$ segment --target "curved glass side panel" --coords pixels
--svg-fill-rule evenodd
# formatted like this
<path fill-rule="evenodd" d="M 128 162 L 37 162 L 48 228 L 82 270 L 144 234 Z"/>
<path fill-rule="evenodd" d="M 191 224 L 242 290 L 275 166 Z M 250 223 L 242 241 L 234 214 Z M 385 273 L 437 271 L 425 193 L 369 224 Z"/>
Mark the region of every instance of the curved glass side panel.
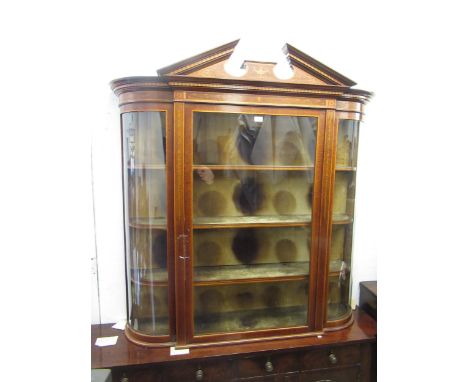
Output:
<path fill-rule="evenodd" d="M 166 112 L 151 112 L 131 112 L 122 114 L 123 143 L 124 161 L 125 213 L 128 293 L 128 324 L 135 330 L 147 335 L 169 335 L 168 303 L 167 240 L 166 183 Z"/>
<path fill-rule="evenodd" d="M 327 317 L 328 321 L 334 321 L 345 317 L 350 313 L 351 269 L 352 241 L 353 231 L 355 188 L 359 121 L 353 120 L 339 120 L 338 131 L 335 182 L 333 204 L 333 223 L 330 254 L 329 259 L 329 277 Z"/>

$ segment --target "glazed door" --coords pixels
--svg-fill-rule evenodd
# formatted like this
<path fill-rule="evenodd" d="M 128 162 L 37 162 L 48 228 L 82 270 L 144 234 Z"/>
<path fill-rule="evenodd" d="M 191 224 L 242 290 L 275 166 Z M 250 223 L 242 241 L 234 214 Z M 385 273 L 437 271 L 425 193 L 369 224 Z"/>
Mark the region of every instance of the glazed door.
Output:
<path fill-rule="evenodd" d="M 190 319 L 188 323 L 188 340 L 194 342 L 201 341 L 253 337 L 286 332 L 298 333 L 315 329 L 315 296 L 318 248 L 316 235 L 320 200 L 315 188 L 320 181 L 323 144 L 324 119 L 322 112 L 305 110 L 223 106 L 192 105 L 185 108 L 185 223 L 187 228 L 186 285 Z"/>

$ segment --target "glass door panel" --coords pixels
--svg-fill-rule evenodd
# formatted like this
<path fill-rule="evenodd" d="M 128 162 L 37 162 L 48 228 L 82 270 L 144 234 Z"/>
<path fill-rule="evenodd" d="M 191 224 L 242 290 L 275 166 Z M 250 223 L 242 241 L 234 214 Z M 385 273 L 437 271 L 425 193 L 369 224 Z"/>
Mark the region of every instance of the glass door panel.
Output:
<path fill-rule="evenodd" d="M 281 116 L 258 114 L 195 112 L 193 116 L 193 246 L 192 261 L 194 321 L 195 335 L 218 333 L 238 332 L 255 329 L 269 329 L 307 325 L 313 189 L 315 152 L 318 118 L 305 116 Z"/>
<path fill-rule="evenodd" d="M 239 227 L 226 229 L 203 229 L 195 231 L 194 240 L 194 281 L 200 283 L 220 280 L 244 280 L 260 278 L 290 277 L 305 278 L 309 273 L 310 251 L 310 227 L 239 228 Z"/>
<path fill-rule="evenodd" d="M 283 327 L 307 326 L 308 282 L 304 280 L 284 282 L 275 281 L 271 282 L 253 282 L 242 284 L 226 284 L 195 287 L 194 301 L 195 311 L 195 333 L 200 334 L 205 334 L 229 332 L 236 332 Z"/>
<path fill-rule="evenodd" d="M 122 114 L 122 122 L 124 145 L 124 176 L 126 216 L 127 266 L 129 277 L 129 323 L 132 328 L 145 334 L 154 335 L 169 335 L 168 303 L 167 240 L 166 172 L 166 112 L 129 112 Z"/>
<path fill-rule="evenodd" d="M 329 277 L 327 317 L 328 321 L 338 320 L 347 316 L 350 312 L 350 282 L 354 209 L 357 156 L 358 134 L 359 122 L 354 120 L 339 120 L 338 132 L 335 181 L 333 204 L 333 223 L 329 263 Z"/>
<path fill-rule="evenodd" d="M 244 114 L 211 113 L 196 112 L 194 116 L 193 142 L 194 164 L 215 165 L 259 165 L 282 166 L 310 166 L 314 163 L 315 157 L 317 118 L 296 116 L 279 116 Z"/>

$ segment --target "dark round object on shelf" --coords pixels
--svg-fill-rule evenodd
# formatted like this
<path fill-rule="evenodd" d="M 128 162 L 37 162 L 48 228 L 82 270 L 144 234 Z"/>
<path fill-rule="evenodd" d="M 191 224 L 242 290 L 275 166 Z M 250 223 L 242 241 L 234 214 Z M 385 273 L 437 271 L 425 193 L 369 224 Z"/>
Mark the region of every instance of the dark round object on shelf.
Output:
<path fill-rule="evenodd" d="M 241 263 L 245 264 L 249 264 L 253 262 L 258 255 L 259 249 L 259 243 L 257 238 L 255 229 L 248 228 L 246 229 L 240 229 L 237 233 L 233 239 L 232 244 L 232 250 L 235 256 Z"/>
<path fill-rule="evenodd" d="M 244 308 L 248 308 L 253 304 L 254 300 L 254 296 L 252 292 L 251 292 L 245 291 L 247 292 L 240 292 L 236 294 L 236 300 L 239 307 Z"/>
<path fill-rule="evenodd" d="M 221 257 L 221 253 L 222 251 L 221 246 L 217 243 L 213 241 L 204 241 L 198 245 L 195 252 L 198 265 L 214 265 L 218 263 Z"/>
<path fill-rule="evenodd" d="M 211 288 L 207 289 L 200 294 L 200 299 L 201 307 L 203 312 L 202 314 L 217 312 L 221 310 L 223 306 L 225 301 L 224 296 L 221 292 L 215 289 Z"/>
<path fill-rule="evenodd" d="M 281 215 L 287 215 L 291 214 L 295 211 L 296 207 L 296 200 L 293 194 L 288 191 L 282 190 L 275 193 L 273 200 L 273 205 L 277 213 Z"/>
<path fill-rule="evenodd" d="M 153 236 L 152 241 L 152 258 L 154 263 L 161 268 L 167 268 L 167 243 L 166 232 L 164 231 L 158 233 Z"/>
<path fill-rule="evenodd" d="M 235 188 L 233 195 L 233 201 L 237 209 L 245 215 L 252 215 L 256 212 L 262 207 L 265 197 L 262 185 L 253 177 L 247 177 L 240 182 Z"/>
<path fill-rule="evenodd" d="M 225 210 L 227 206 L 227 202 L 225 198 L 221 193 L 222 192 L 211 190 L 213 191 L 207 191 L 202 194 L 198 199 L 198 207 L 202 213 L 206 216 L 220 216 Z"/>
<path fill-rule="evenodd" d="M 282 239 L 278 241 L 277 241 L 275 245 L 275 251 L 276 255 L 280 262 L 284 263 L 285 262 L 292 262 L 296 259 L 297 255 L 297 247 L 295 243 L 290 239 Z"/>
<path fill-rule="evenodd" d="M 270 308 L 274 308 L 280 306 L 280 304 L 281 292 L 279 287 L 275 285 L 272 285 L 267 287 L 264 291 L 263 296 L 263 301 L 266 306 Z"/>

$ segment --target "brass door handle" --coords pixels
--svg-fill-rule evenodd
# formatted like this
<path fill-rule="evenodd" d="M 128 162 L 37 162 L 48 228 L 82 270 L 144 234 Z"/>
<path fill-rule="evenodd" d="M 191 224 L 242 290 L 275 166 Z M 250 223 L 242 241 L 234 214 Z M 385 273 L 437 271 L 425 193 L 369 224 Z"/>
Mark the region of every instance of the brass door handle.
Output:
<path fill-rule="evenodd" d="M 273 366 L 272 362 L 269 359 L 265 364 L 265 368 L 266 372 L 270 372 L 269 373 L 273 372 L 274 369 Z"/>
<path fill-rule="evenodd" d="M 199 368 L 196 372 L 195 377 L 197 382 L 198 381 L 202 381 L 203 379 L 203 371 L 200 369 Z"/>

